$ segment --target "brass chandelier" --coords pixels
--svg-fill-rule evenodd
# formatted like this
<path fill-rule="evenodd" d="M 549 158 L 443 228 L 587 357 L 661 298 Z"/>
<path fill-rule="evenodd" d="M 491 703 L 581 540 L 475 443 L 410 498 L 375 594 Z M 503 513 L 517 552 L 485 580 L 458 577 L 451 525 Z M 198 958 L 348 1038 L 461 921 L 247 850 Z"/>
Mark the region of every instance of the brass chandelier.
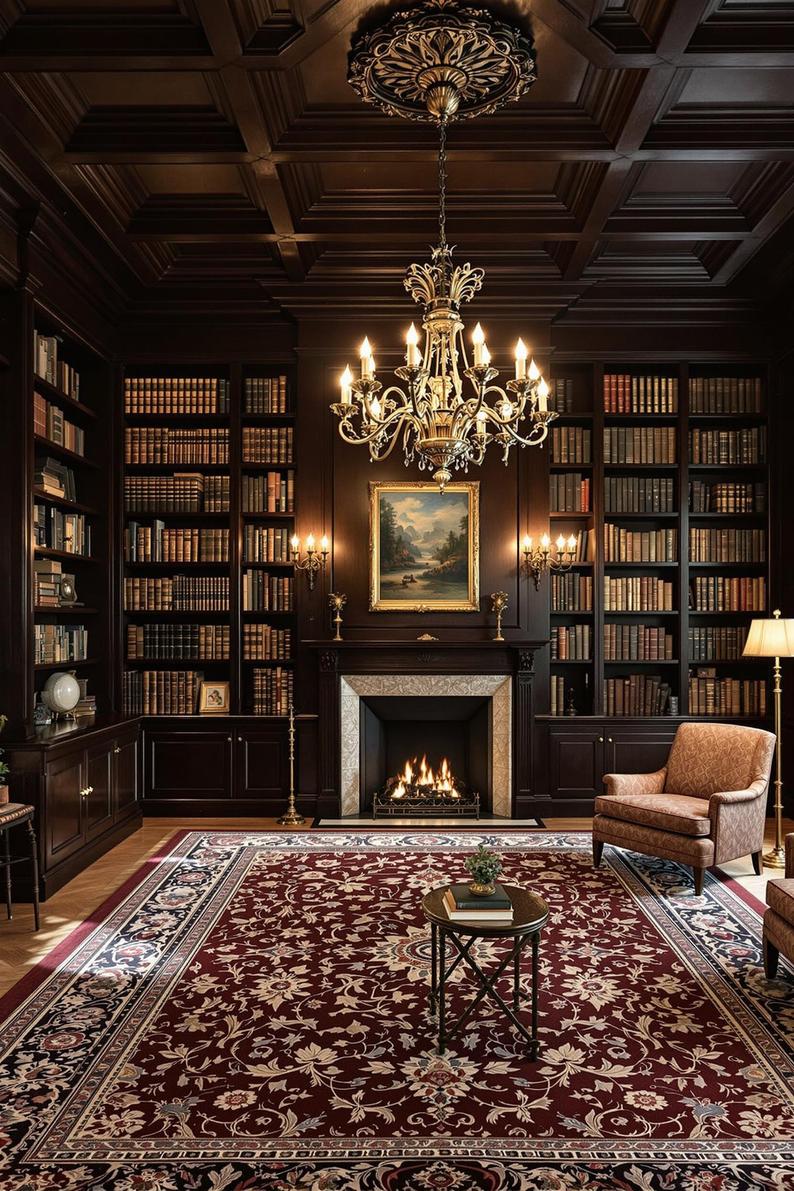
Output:
<path fill-rule="evenodd" d="M 358 377 L 347 366 L 340 380 L 340 400 L 330 407 L 339 418 L 339 435 L 350 444 L 367 444 L 372 461 L 386 460 L 401 440 L 407 467 L 417 457 L 420 470 L 430 469 L 442 492 L 455 471 L 482 464 L 488 444 L 497 443 L 507 464 L 511 446 L 540 446 L 556 413 L 548 409 L 548 387 L 521 339 L 516 343 L 514 376 L 501 387 L 479 322 L 471 333 L 472 355 L 470 363 L 459 309 L 481 289 L 485 272 L 468 264 L 453 265 L 453 248 L 446 240 L 446 135 L 450 121 L 491 112 L 523 94 L 535 79 L 532 41 L 517 28 L 495 18 L 488 10 L 460 6 L 449 0 L 428 0 L 418 7 L 395 13 L 384 25 L 357 40 L 351 49 L 349 81 L 362 97 L 388 112 L 438 125 L 439 238 L 428 263 L 410 265 L 403 282 L 408 293 L 423 309 L 424 345 L 413 322 L 406 335 L 405 363 L 394 371 L 401 384 L 383 385 L 377 377 L 373 351 L 366 337 L 361 345 Z"/>

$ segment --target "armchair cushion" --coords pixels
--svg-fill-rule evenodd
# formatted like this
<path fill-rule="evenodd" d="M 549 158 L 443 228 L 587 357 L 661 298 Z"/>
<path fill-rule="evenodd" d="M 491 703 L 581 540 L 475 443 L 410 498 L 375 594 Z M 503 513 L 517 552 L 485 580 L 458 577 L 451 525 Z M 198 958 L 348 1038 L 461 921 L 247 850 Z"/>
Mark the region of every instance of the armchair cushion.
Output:
<path fill-rule="evenodd" d="M 709 816 L 709 804 L 706 800 L 674 794 L 634 794 L 607 795 L 596 797 L 594 812 L 624 821 L 692 837 L 708 837 L 711 830 L 711 822 Z"/>
<path fill-rule="evenodd" d="M 766 900 L 771 909 L 794 928 L 794 879 L 781 879 L 769 881 L 766 888 Z"/>
<path fill-rule="evenodd" d="M 666 767 L 652 773 L 632 774 L 610 774 L 604 775 L 603 780 L 607 795 L 646 795 L 660 794 L 664 792 L 667 769 Z"/>
<path fill-rule="evenodd" d="M 742 791 L 751 787 L 756 780 L 768 783 L 775 743 L 774 734 L 762 730 L 738 725 L 692 722 L 679 725 L 668 761 L 665 790 L 704 798 L 721 791 Z"/>

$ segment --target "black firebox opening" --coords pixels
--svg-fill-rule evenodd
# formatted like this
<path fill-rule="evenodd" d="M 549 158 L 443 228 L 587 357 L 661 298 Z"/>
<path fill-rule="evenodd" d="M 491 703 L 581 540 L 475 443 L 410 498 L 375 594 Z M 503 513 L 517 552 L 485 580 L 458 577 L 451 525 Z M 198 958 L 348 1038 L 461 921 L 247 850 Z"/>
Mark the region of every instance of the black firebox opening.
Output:
<path fill-rule="evenodd" d="M 445 757 L 455 778 L 469 789 L 479 793 L 481 812 L 491 809 L 490 773 L 491 763 L 490 696 L 368 696 L 361 699 L 360 803 L 362 810 L 371 811 L 375 792 L 383 789 L 389 779 L 403 771 L 406 762 L 425 757 L 436 773 Z"/>

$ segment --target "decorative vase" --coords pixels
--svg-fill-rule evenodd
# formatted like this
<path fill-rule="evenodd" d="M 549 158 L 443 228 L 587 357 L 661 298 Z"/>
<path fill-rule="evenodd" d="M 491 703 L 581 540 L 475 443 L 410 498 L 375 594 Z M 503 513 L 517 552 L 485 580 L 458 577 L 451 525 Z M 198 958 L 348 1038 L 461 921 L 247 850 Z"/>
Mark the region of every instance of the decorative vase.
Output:
<path fill-rule="evenodd" d="M 476 896 L 491 896 L 495 891 L 495 887 L 493 883 L 489 882 L 480 882 L 475 880 L 470 883 L 469 888 L 470 892 Z"/>

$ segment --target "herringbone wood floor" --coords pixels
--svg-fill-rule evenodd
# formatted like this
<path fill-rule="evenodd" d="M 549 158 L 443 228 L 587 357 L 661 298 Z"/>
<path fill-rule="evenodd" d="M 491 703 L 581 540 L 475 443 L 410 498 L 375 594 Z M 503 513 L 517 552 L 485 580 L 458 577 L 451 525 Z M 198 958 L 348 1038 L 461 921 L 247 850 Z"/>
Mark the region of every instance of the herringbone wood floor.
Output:
<path fill-rule="evenodd" d="M 145 820 L 141 829 L 95 863 L 42 905 L 41 931 L 37 934 L 32 931 L 32 911 L 28 905 L 15 906 L 13 921 L 7 922 L 0 906 L 0 996 L 4 993 L 84 920 L 176 832 L 183 829 L 279 829 L 275 819 L 206 819 L 184 820 L 157 818 Z M 751 875 L 749 858 L 723 866 L 763 901 L 764 881 L 781 873 L 768 870 L 762 878 Z M 588 830 L 592 822 L 588 818 L 546 820 L 548 829 Z M 770 820 L 767 826 L 767 844 L 774 840 L 774 827 Z M 786 820 L 786 831 L 794 830 L 794 821 Z"/>

